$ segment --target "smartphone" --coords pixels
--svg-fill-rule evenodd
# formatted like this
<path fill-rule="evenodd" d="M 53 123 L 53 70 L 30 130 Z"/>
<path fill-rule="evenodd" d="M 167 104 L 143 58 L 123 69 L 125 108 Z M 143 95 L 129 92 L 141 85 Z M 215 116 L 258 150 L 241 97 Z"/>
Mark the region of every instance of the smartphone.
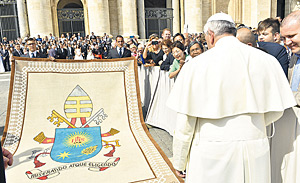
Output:
<path fill-rule="evenodd" d="M 158 43 L 158 41 L 152 41 L 152 45 L 157 45 Z"/>

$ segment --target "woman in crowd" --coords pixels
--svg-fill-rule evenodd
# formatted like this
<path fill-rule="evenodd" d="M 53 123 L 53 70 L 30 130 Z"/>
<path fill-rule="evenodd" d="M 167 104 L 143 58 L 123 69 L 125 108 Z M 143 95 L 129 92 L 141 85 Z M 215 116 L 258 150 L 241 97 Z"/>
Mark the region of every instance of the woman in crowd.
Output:
<path fill-rule="evenodd" d="M 142 60 L 144 49 L 144 45 L 143 44 L 139 44 L 137 49 L 137 53 L 136 58 L 138 62 L 138 66 L 141 66 L 143 63 L 143 58 Z"/>
<path fill-rule="evenodd" d="M 137 55 L 137 49 L 136 45 L 132 44 L 130 46 L 131 56 L 136 57 Z"/>
<path fill-rule="evenodd" d="M 155 37 L 151 39 L 150 37 L 150 40 L 152 40 L 147 43 L 143 53 L 143 58 L 146 60 L 150 60 L 150 63 L 154 63 L 156 67 L 157 66 L 158 66 L 159 61 L 163 60 L 163 57 L 164 53 L 161 49 L 160 42 L 157 40 L 159 40 L 158 36 Z"/>
<path fill-rule="evenodd" d="M 172 65 L 174 58 L 171 52 L 172 48 L 172 44 L 171 40 L 167 39 L 165 40 L 163 40 L 161 44 L 162 44 L 162 49 L 164 53 L 163 57 L 163 61 L 160 65 L 160 69 L 163 70 L 169 71 L 171 65 Z"/>
<path fill-rule="evenodd" d="M 76 45 L 75 53 L 75 57 L 74 60 L 83 60 L 83 57 L 81 51 L 81 47 L 80 49 L 79 45 Z"/>
<path fill-rule="evenodd" d="M 179 41 L 174 42 L 172 52 L 172 53 L 175 59 L 174 60 L 172 65 L 171 65 L 169 73 L 169 77 L 172 78 L 176 77 L 180 71 L 183 65 L 191 59 L 191 57 L 185 53 L 185 51 L 184 44 L 183 44 Z"/>
<path fill-rule="evenodd" d="M 203 54 L 204 49 L 203 51 L 203 46 L 198 41 L 194 41 L 190 43 L 188 47 L 188 54 L 193 58 L 201 54 L 202 52 Z"/>
<path fill-rule="evenodd" d="M 92 51 L 92 47 L 90 46 L 88 47 L 87 56 L 87 60 L 91 60 L 95 59 Z"/>
<path fill-rule="evenodd" d="M 60 41 L 64 42 L 64 40 L 66 40 L 65 36 L 66 35 L 62 34 L 61 35 Z"/>
<path fill-rule="evenodd" d="M 107 59 L 108 54 L 108 50 L 107 47 L 104 46 L 103 49 L 104 50 L 103 53 L 103 58 L 106 59 Z"/>
<path fill-rule="evenodd" d="M 13 55 L 14 49 L 14 47 L 12 46 L 10 46 L 8 51 L 9 53 L 9 64 L 11 65 Z"/>
<path fill-rule="evenodd" d="M 48 36 L 46 36 L 43 38 L 43 42 L 44 41 L 47 43 L 49 41 Z"/>
<path fill-rule="evenodd" d="M 95 47 L 96 43 L 97 42 L 93 42 L 91 39 L 90 41 L 89 39 L 88 44 L 91 48 L 92 51 Z"/>

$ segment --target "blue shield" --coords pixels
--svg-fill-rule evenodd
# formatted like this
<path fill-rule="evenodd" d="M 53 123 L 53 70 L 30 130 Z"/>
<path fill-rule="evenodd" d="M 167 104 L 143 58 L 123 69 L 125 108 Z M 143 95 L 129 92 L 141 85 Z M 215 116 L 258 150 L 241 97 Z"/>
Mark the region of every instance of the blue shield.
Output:
<path fill-rule="evenodd" d="M 102 144 L 101 131 L 100 127 L 91 127 L 87 128 L 57 128 L 55 134 L 55 140 L 50 155 L 53 160 L 58 162 L 65 163 L 69 163 L 82 161 L 90 158 L 98 154 L 102 148 Z"/>

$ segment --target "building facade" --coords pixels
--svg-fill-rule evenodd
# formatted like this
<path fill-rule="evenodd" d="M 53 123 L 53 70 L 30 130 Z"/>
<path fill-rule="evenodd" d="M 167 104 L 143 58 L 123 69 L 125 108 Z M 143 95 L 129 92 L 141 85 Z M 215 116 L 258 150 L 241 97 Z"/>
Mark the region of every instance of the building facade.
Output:
<path fill-rule="evenodd" d="M 167 27 L 171 29 L 173 33 L 182 32 L 197 33 L 203 31 L 203 27 L 208 18 L 215 13 L 222 12 L 230 14 L 236 23 L 241 23 L 253 27 L 257 27 L 257 23 L 265 18 L 281 16 L 282 18 L 288 14 L 299 4 L 300 0 L 1 0 L 0 5 L 1 12 L 1 2 L 4 8 L 10 4 L 16 9 L 11 11 L 11 18 L 14 18 L 15 27 L 10 29 L 11 35 L 8 36 L 2 26 L 5 15 L 0 15 L 0 29 L 1 37 L 12 37 L 17 36 L 24 37 L 28 35 L 33 37 L 39 35 L 44 36 L 50 33 L 56 36 L 67 33 L 79 33 L 86 35 L 93 32 L 97 35 L 109 34 L 115 36 L 120 34 L 126 37 L 137 35 L 141 38 L 147 38 L 150 34 L 155 33 L 161 34 L 162 30 Z"/>

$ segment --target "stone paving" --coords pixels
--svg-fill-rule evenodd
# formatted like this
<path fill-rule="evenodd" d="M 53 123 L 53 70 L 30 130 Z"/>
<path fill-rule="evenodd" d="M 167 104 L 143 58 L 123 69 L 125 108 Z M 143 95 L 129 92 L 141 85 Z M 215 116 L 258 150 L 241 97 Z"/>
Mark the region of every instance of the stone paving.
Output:
<path fill-rule="evenodd" d="M 10 76 L 10 72 L 5 72 L 7 73 L 0 73 L 0 134 L 2 138 L 2 136 L 5 124 L 6 118 L 7 108 L 8 98 L 9 88 Z"/>

